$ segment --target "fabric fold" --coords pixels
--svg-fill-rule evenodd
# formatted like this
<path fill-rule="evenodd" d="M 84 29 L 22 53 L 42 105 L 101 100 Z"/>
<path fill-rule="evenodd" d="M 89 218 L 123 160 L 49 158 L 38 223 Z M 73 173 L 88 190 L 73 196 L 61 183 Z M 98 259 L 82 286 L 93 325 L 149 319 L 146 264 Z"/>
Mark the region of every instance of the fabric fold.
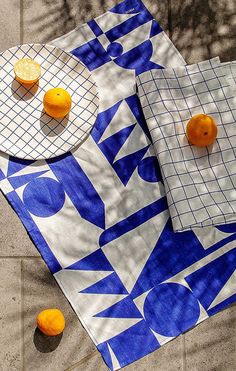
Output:
<path fill-rule="evenodd" d="M 217 57 L 211 60 L 198 63 L 193 65 L 161 70 L 151 70 L 140 75 L 137 79 L 140 100 L 160 165 L 165 187 L 169 209 L 174 230 L 181 231 L 207 226 L 236 222 L 236 164 L 235 160 L 236 134 L 236 113 L 235 76 L 234 62 L 222 65 Z M 212 116 L 217 124 L 218 133 L 216 140 L 210 147 L 197 147 L 189 143 L 186 134 L 186 126 L 191 117 L 198 114 L 206 114 Z"/>

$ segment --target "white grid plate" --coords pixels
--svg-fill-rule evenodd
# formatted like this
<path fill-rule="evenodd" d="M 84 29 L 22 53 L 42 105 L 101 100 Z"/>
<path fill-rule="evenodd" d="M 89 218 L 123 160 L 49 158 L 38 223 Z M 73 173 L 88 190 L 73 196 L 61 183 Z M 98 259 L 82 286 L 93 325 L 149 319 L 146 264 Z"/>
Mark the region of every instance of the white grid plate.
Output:
<path fill-rule="evenodd" d="M 35 160 L 52 158 L 63 154 L 71 150 L 87 137 L 96 119 L 99 103 L 97 87 L 88 69 L 73 55 L 51 45 L 35 44 L 26 44 L 12 48 L 0 53 L 0 143 L 0 150 L 10 155 L 23 159 Z M 69 114 L 63 119 L 53 119 L 46 114 L 43 109 L 43 99 L 45 92 L 54 87 L 60 87 L 66 89 L 72 97 L 72 108 Z M 28 57 L 37 61 L 41 67 L 41 76 L 38 82 L 28 87 L 16 81 L 14 71 L 14 62 L 24 57 Z"/>

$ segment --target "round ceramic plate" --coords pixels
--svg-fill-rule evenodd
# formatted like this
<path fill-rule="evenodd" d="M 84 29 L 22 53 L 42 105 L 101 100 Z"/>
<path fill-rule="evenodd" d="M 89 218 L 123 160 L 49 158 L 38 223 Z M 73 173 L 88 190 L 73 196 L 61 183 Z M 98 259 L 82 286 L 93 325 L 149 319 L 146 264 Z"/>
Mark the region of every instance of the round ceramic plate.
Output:
<path fill-rule="evenodd" d="M 0 83 L 0 150 L 8 154 L 19 158 L 32 160 L 53 158 L 71 150 L 86 138 L 94 124 L 97 114 L 99 102 L 97 88 L 88 69 L 74 56 L 54 46 L 38 44 L 23 44 L 0 53 L 0 64 L 1 68 Z M 62 119 L 53 119 L 45 113 L 43 107 L 43 99 L 45 92 L 54 87 L 60 87 L 66 89 L 72 97 L 72 108 L 69 114 Z M 28 87 L 15 80 L 14 65 L 17 60 L 25 57 L 32 58 L 41 65 L 41 76 L 38 82 Z"/>

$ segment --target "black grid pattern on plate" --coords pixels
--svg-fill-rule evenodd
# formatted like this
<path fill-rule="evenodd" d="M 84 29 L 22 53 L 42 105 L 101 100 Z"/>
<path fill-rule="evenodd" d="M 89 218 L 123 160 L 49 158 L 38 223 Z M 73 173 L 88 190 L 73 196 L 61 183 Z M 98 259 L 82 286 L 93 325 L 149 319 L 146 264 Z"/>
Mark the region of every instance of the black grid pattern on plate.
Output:
<path fill-rule="evenodd" d="M 8 50 L 0 54 L 1 71 L 0 126 L 0 150 L 14 156 L 32 160 L 50 158 L 60 155 L 70 150 L 84 140 L 90 131 L 95 121 L 98 109 L 98 94 L 95 83 L 92 79 L 90 73 L 85 66 L 72 55 L 50 45 L 34 44 L 26 44 Z M 55 119 L 48 116 L 43 110 L 43 95 L 50 88 L 59 86 L 68 90 L 71 94 L 73 103 L 69 118 L 59 119 Z M 17 82 L 14 78 L 14 65 L 17 60 L 24 57 L 28 57 L 34 59 L 40 63 L 42 71 L 38 87 L 37 83 L 27 87 Z"/>
<path fill-rule="evenodd" d="M 182 66 L 174 69 L 158 70 L 151 70 L 137 77 L 138 91 L 144 113 L 153 141 L 162 172 L 173 226 L 176 231 L 186 230 L 193 228 L 236 221 L 236 101 L 232 82 L 235 78 L 235 62 L 225 65 L 220 63 L 218 59 L 214 59 L 189 66 Z M 204 148 L 198 148 L 189 144 L 185 135 L 185 128 L 188 121 L 192 116 L 199 113 L 205 113 L 213 116 L 218 124 L 218 134 L 216 142 L 211 146 Z"/>

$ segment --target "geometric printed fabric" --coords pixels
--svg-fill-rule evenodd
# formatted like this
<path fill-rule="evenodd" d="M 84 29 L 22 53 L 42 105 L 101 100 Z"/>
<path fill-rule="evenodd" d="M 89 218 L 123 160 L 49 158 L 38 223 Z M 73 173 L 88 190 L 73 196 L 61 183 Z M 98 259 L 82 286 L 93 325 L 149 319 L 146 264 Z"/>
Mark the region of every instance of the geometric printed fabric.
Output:
<path fill-rule="evenodd" d="M 236 224 L 202 228 L 177 234 L 172 229 L 161 174 L 136 92 L 135 75 L 151 68 L 173 67 L 184 64 L 184 60 L 140 0 L 125 0 L 103 15 L 54 41 L 54 45 L 71 52 L 82 61 L 92 73 L 99 90 L 100 105 L 98 116 L 90 136 L 80 147 L 58 158 L 46 161 L 23 161 L 0 154 L 0 187 L 19 216 L 61 288 L 102 355 L 108 367 L 113 370 L 123 367 L 157 349 L 162 345 L 235 301 L 236 233 Z"/>

